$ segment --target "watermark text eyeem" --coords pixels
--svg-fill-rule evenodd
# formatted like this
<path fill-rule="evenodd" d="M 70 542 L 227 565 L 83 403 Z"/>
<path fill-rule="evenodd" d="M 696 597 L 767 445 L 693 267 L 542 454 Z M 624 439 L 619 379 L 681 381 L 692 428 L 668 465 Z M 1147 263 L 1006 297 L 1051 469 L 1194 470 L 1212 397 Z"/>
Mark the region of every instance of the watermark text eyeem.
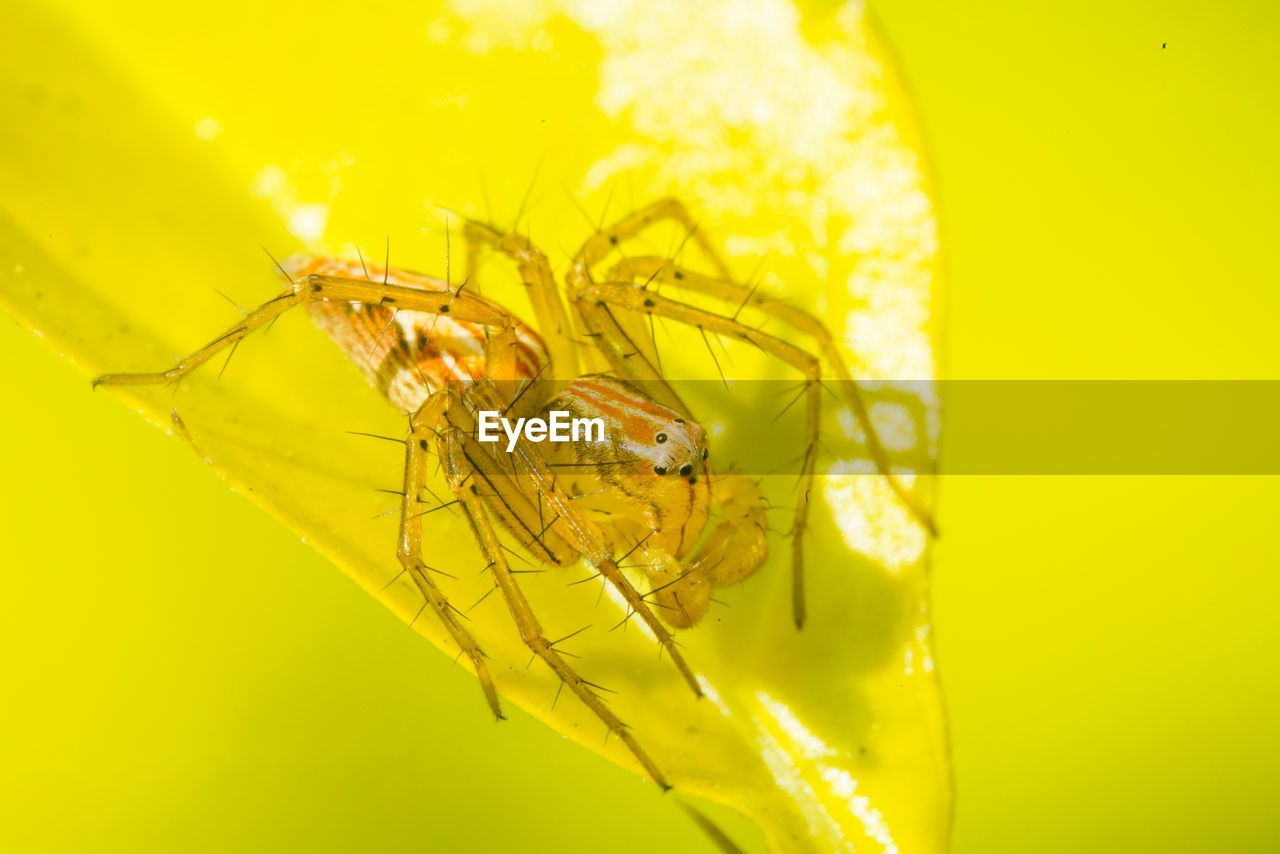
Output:
<path fill-rule="evenodd" d="M 496 443 L 500 441 L 504 432 L 508 441 L 506 451 L 513 452 L 522 433 L 526 440 L 532 442 L 550 441 L 555 442 L 603 441 L 605 434 L 604 418 L 571 418 L 568 411 L 551 411 L 546 419 L 540 417 L 518 418 L 513 422 L 497 411 L 481 410 L 477 412 L 478 420 L 478 441 L 485 443 Z M 500 426 L 502 433 L 498 432 Z"/>

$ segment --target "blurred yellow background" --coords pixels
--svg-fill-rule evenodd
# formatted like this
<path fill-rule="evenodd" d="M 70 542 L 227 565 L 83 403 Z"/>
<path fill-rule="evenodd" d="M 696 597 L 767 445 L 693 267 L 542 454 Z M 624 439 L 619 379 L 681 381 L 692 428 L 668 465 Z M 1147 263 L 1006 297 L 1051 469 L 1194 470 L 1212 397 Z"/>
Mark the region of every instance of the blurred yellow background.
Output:
<path fill-rule="evenodd" d="M 705 851 L 711 846 L 666 797 L 517 712 L 499 728 L 478 711 L 471 679 L 284 529 L 222 486 L 196 458 L 88 384 L 21 327 L 0 323 L 0 347 L 8 372 L 3 528 L 6 550 L 0 642 L 8 701 L 0 709 L 0 846 L 17 851 L 59 842 L 68 850 L 187 849 Z M 1275 378 L 1280 371 L 1280 293 L 1272 264 L 1277 176 L 1280 15 L 1264 3 L 1211 10 L 1199 4 L 905 3 L 871 3 L 912 90 L 932 154 L 948 275 L 943 376 L 954 378 Z M 971 478 L 942 483 L 934 601 L 942 673 L 952 718 L 958 796 L 955 851 L 1273 851 L 1280 839 L 1275 811 L 1277 599 L 1276 478 Z M 279 63 L 332 55 L 333 45 L 284 44 Z M 174 22 L 137 22 L 138 39 L 163 29 Z M 458 738 L 421 738 L 423 721 Z M 730 823 L 734 836 L 755 845 L 744 824 Z M 235 67 L 260 57 L 218 56 Z M 258 15 L 304 15 L 297 6 Z"/>

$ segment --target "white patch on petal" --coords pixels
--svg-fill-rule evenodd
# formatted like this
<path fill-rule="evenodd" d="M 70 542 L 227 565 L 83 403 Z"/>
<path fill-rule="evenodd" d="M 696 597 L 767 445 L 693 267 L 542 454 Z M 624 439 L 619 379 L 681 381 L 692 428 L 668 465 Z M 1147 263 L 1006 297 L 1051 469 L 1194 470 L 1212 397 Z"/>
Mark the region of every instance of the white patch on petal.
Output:
<path fill-rule="evenodd" d="M 886 478 L 878 474 L 873 463 L 868 460 L 839 461 L 830 467 L 822 480 L 825 496 L 844 540 L 849 548 L 892 571 L 913 564 L 922 556 L 928 540 L 928 532 L 895 495 Z M 905 488 L 910 489 L 914 482 L 914 474 L 896 473 Z"/>

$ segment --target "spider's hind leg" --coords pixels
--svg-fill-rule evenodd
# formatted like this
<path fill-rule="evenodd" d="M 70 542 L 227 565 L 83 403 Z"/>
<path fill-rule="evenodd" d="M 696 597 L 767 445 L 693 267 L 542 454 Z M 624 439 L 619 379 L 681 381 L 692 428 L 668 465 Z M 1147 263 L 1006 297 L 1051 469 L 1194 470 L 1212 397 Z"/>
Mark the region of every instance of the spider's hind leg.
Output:
<path fill-rule="evenodd" d="M 176 382 L 228 347 L 233 347 L 250 334 L 296 306 L 309 302 L 326 300 L 388 305 L 399 309 L 434 314 L 449 314 L 455 320 L 496 328 L 510 328 L 518 325 L 519 321 L 500 307 L 474 294 L 431 290 L 373 281 L 326 275 L 307 275 L 292 282 L 288 289 L 249 313 L 211 342 L 181 359 L 176 366 L 164 372 L 107 374 L 96 378 L 93 385 L 154 385 Z"/>

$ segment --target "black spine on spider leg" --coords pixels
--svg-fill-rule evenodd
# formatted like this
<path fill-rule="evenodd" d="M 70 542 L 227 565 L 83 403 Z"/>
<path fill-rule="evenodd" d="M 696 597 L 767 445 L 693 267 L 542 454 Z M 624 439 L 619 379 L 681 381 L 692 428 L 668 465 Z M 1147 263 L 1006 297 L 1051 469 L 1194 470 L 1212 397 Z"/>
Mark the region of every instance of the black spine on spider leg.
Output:
<path fill-rule="evenodd" d="M 276 268 L 281 274 L 289 285 L 293 286 L 295 282 L 278 260 L 274 256 L 265 246 L 261 246 L 262 250 L 266 253 Z"/>
<path fill-rule="evenodd" d="M 705 329 L 699 325 L 698 329 L 712 359 L 716 367 L 725 388 L 728 389 L 727 379 L 721 366 L 719 360 L 716 356 L 709 340 Z"/>
<path fill-rule="evenodd" d="M 485 601 L 498 589 L 496 583 L 474 603 L 466 609 L 468 614 Z M 482 572 L 487 572 L 489 568 L 492 564 L 488 564 Z"/>

